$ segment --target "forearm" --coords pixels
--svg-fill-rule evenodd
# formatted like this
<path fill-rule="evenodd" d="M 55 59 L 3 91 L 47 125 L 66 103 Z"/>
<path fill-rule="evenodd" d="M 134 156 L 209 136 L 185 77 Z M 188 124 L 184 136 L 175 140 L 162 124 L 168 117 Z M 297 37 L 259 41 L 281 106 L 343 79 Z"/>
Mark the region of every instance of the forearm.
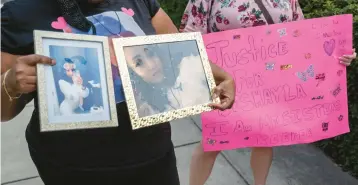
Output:
<path fill-rule="evenodd" d="M 1 121 L 8 121 L 12 119 L 18 115 L 24 108 L 28 101 L 26 101 L 26 98 L 28 98 L 28 95 L 24 95 L 19 98 L 20 99 L 13 99 L 11 102 L 6 90 L 5 92 L 5 87 L 3 86 L 4 74 L 2 74 L 1 77 Z M 8 92 L 11 96 L 12 92 L 8 90 Z"/>
<path fill-rule="evenodd" d="M 210 63 L 211 67 L 214 78 L 215 79 L 215 83 L 218 84 L 225 80 L 232 79 L 231 75 L 215 64 L 211 62 Z"/>
<path fill-rule="evenodd" d="M 152 19 L 152 24 L 157 34 L 168 34 L 179 33 L 178 29 L 176 27 L 170 18 L 163 9 L 160 9 L 157 13 Z"/>

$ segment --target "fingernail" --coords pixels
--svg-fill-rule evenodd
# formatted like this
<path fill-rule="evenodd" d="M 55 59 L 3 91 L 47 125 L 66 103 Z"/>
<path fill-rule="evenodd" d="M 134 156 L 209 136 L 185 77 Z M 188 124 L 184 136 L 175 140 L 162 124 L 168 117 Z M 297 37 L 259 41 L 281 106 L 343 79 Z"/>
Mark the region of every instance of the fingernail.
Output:
<path fill-rule="evenodd" d="M 51 61 L 53 65 L 57 63 L 55 62 L 57 61 L 53 60 Z"/>

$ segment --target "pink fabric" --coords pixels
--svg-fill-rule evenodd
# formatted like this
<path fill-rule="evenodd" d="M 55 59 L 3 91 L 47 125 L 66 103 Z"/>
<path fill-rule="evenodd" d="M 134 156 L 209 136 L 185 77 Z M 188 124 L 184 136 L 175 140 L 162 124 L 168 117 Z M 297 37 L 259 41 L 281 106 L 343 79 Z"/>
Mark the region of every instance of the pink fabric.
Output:
<path fill-rule="evenodd" d="M 267 12 L 266 16 L 271 17 L 273 23 L 279 23 L 300 20 L 304 18 L 302 11 L 297 0 L 261 0 L 263 6 L 265 10 L 260 9 L 257 0 L 189 0 L 185 11 L 182 18 L 180 29 L 181 32 L 200 32 L 204 34 L 206 33 L 222 31 L 233 29 L 264 25 L 265 25 L 269 22 L 265 17 L 264 13 Z"/>

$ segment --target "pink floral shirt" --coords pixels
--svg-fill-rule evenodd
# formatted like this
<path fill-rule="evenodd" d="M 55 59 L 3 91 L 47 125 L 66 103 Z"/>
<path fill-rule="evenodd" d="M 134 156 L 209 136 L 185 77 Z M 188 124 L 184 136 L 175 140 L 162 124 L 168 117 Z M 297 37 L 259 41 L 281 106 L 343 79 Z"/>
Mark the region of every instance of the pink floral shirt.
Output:
<path fill-rule="evenodd" d="M 180 32 L 200 32 L 204 34 L 206 33 L 215 32 L 233 29 L 279 23 L 300 20 L 304 18 L 302 11 L 297 0 L 189 0 L 188 4 L 182 18 L 180 28 Z"/>

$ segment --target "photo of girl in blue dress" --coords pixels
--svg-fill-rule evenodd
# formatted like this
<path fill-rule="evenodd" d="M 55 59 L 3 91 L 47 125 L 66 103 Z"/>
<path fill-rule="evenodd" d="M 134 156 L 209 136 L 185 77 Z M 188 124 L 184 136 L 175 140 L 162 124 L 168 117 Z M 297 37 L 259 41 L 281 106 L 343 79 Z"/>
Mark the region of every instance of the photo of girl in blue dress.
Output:
<path fill-rule="evenodd" d="M 58 108 L 55 114 L 56 116 L 61 115 L 66 116 L 76 114 L 98 113 L 103 111 L 103 99 L 100 81 L 100 76 L 98 59 L 97 48 L 67 47 L 50 45 L 50 56 L 57 61 L 57 65 L 53 66 L 52 68 L 58 104 Z"/>

